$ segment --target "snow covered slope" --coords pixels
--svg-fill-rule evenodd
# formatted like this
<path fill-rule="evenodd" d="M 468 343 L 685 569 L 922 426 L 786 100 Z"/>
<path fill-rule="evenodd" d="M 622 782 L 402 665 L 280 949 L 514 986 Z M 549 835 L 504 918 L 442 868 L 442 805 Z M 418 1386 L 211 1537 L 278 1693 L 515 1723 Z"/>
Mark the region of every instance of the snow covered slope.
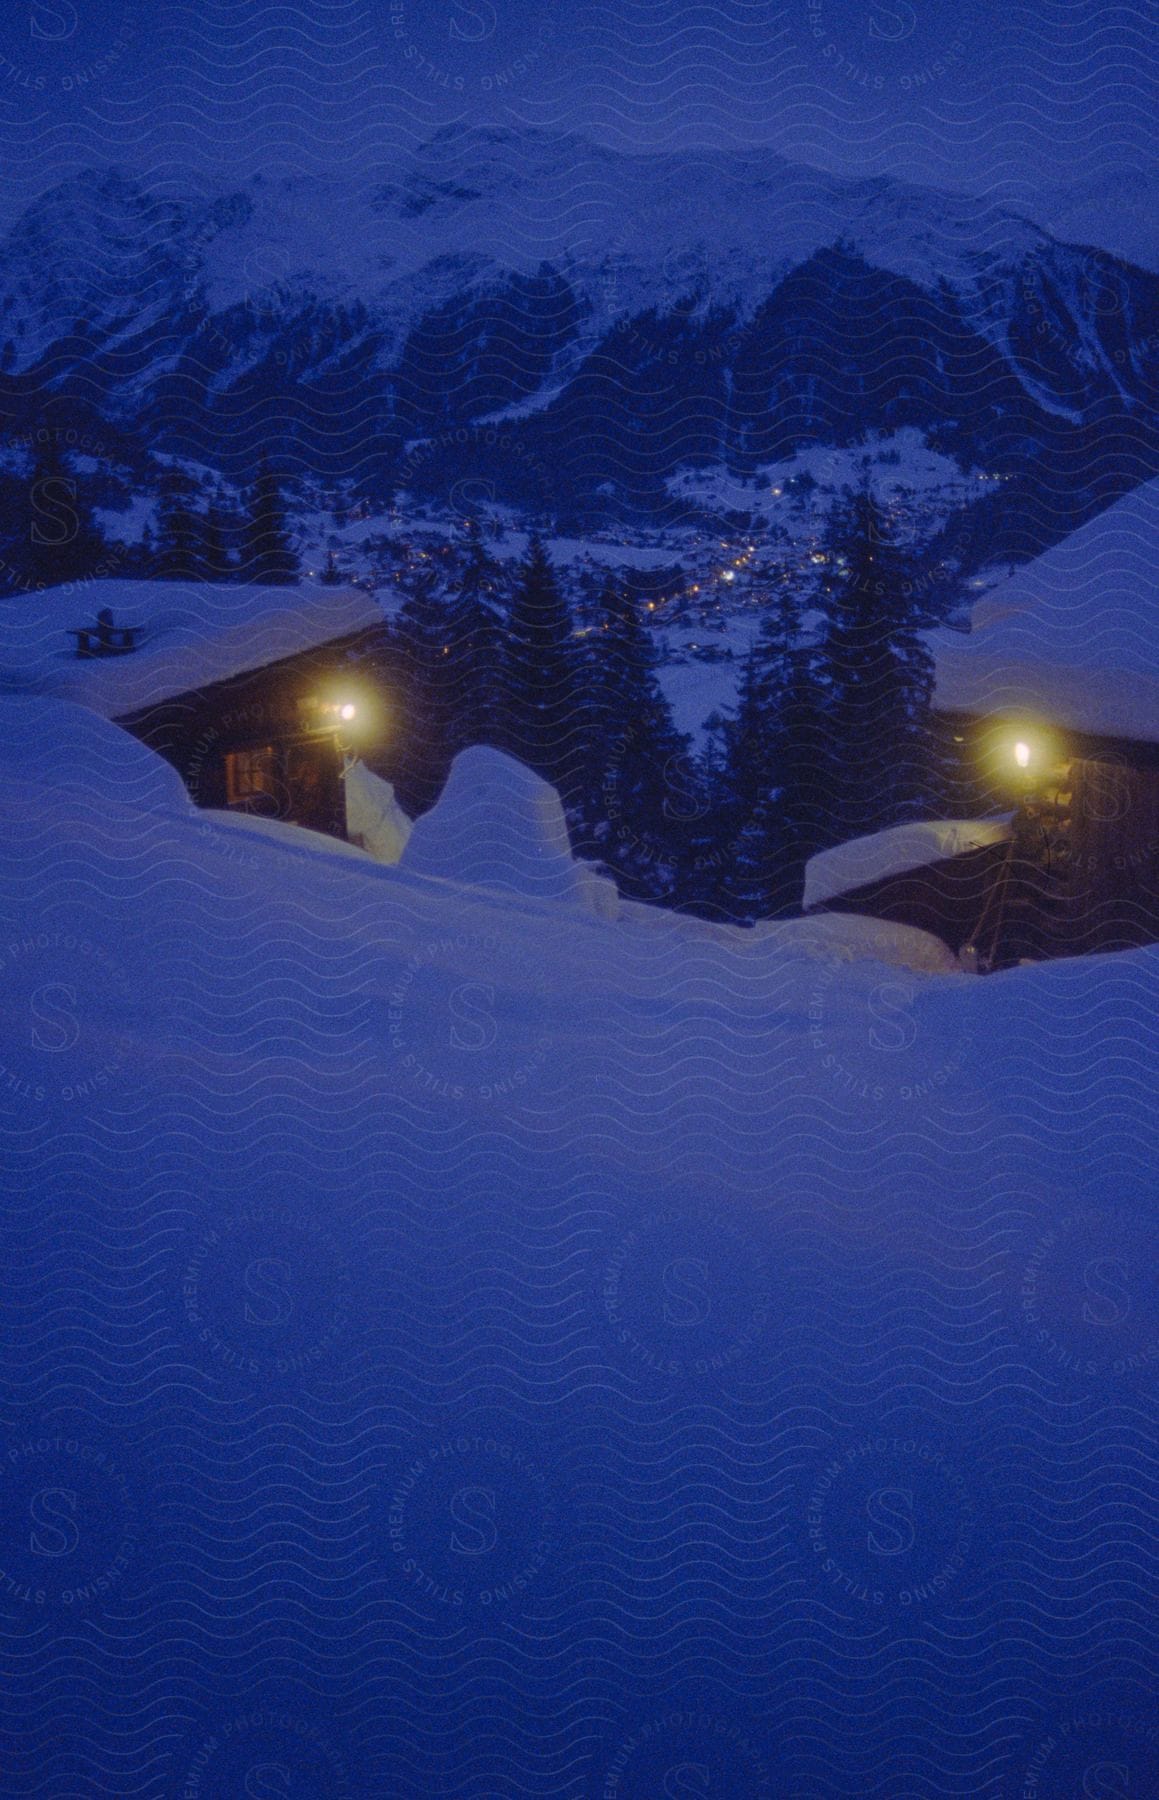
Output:
<path fill-rule="evenodd" d="M 1154 1556 L 1155 1142 L 1159 1127 L 1159 949 L 968 978 L 923 934 L 837 917 L 741 932 L 633 907 L 609 923 L 549 899 L 503 897 L 334 852 L 314 854 L 207 820 L 109 724 L 56 701 L 0 699 L 0 1128 L 5 1166 L 0 1637 L 10 1650 L 15 1762 L 26 1791 L 238 1795 L 249 1785 L 351 1800 L 384 1796 L 657 1794 L 676 1765 L 724 1797 L 1018 1793 L 1111 1754 L 1146 1780 L 1154 1717 L 1121 1700 L 1156 1659 L 1156 1619 L 1141 1600 Z M 1115 1689 L 1096 1727 L 1070 1722 L 1095 1673 Z M 74 774 L 43 748 L 68 742 Z"/>
<path fill-rule="evenodd" d="M 324 302 L 374 302 L 381 321 L 401 333 L 416 306 L 484 279 L 493 267 L 533 276 L 546 260 L 565 270 L 579 295 L 607 319 L 667 305 L 680 291 L 751 310 L 780 276 L 843 233 L 876 264 L 928 286 L 945 275 L 972 280 L 986 256 L 1024 254 L 1043 245 L 1042 233 L 1020 217 L 881 178 L 853 184 L 767 154 L 624 155 L 575 138 L 530 130 L 445 128 L 418 150 L 411 164 L 375 188 L 299 177 L 254 177 L 232 193 L 162 203 L 118 171 L 92 171 L 46 196 L 14 229 L 0 263 L 9 284 L 0 328 L 12 335 L 22 367 L 53 343 L 66 305 L 83 309 L 94 292 L 203 300 L 215 315 L 240 306 L 273 318 L 298 295 Z M 32 270 L 51 250 L 55 262 L 47 283 Z"/>

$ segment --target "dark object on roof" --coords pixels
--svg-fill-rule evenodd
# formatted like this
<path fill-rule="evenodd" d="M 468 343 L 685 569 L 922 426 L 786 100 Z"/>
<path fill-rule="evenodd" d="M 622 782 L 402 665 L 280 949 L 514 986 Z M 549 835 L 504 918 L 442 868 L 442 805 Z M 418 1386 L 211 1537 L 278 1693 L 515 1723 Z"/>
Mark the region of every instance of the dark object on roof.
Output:
<path fill-rule="evenodd" d="M 95 626 L 70 629 L 69 634 L 77 640 L 76 654 L 78 658 L 125 655 L 136 649 L 144 628 L 140 626 L 116 626 L 111 609 L 103 608 L 98 612 Z"/>

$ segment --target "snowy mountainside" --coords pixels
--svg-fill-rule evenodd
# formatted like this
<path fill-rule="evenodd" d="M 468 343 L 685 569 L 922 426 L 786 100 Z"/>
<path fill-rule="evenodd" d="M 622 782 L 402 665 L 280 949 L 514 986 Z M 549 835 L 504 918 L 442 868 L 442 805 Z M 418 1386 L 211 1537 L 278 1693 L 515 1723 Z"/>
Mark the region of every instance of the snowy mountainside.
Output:
<path fill-rule="evenodd" d="M 570 136 L 447 128 L 421 149 L 399 182 L 361 188 L 307 177 L 253 177 L 233 193 L 161 202 L 117 171 L 91 171 L 47 194 L 11 231 L 2 261 L 9 286 L 3 309 L 22 361 L 46 352 L 63 317 L 85 318 L 93 296 L 110 289 L 125 296 L 152 286 L 159 299 L 202 297 L 213 315 L 244 305 L 272 318 L 297 302 L 376 302 L 376 322 L 407 323 L 419 296 L 430 305 L 456 281 L 468 288 L 488 270 L 533 276 L 547 260 L 565 270 L 579 297 L 607 316 L 661 307 L 684 282 L 703 290 L 701 305 L 736 304 L 749 313 L 779 277 L 826 245 L 841 228 L 874 265 L 929 285 L 948 276 L 966 283 L 988 255 L 1024 254 L 1041 245 L 1041 233 L 1011 213 L 978 217 L 976 206 L 885 180 L 849 184 L 772 156 L 622 156 Z"/>
<path fill-rule="evenodd" d="M 672 471 L 697 461 L 744 467 L 790 455 L 807 443 L 847 443 L 866 430 L 924 429 L 961 459 L 1035 466 L 1061 452 L 1081 475 L 1098 455 L 1083 433 L 1119 419 L 1137 464 L 1149 454 L 1159 280 L 1112 257 L 1066 245 L 1011 211 L 889 180 L 845 181 L 759 153 L 628 155 L 536 131 L 444 129 L 379 184 L 255 177 L 232 191 L 161 196 L 118 172 L 93 170 L 56 188 L 28 210 L 0 245 L 0 395 L 14 428 L 64 397 L 121 429 L 215 465 L 246 466 L 261 446 L 304 471 L 442 492 L 480 470 L 504 498 L 539 507 L 662 505 Z"/>
<path fill-rule="evenodd" d="M 1114 173 L 1097 176 L 1075 186 L 1066 185 L 1047 191 L 1041 197 L 1035 214 L 1055 236 L 1068 242 L 1097 246 L 1141 268 L 1159 272 L 1159 166 L 1152 165 L 1134 170 L 1117 169 Z"/>

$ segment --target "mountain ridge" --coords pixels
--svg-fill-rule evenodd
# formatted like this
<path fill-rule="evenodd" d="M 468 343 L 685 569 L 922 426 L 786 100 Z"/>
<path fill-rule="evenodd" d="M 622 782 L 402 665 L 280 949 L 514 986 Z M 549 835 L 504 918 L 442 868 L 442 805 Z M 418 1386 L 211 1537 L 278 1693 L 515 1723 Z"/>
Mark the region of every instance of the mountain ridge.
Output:
<path fill-rule="evenodd" d="M 1060 457 L 1069 477 L 1129 485 L 1156 467 L 1153 404 L 1159 373 L 1159 277 L 1087 246 L 1065 244 L 1014 210 L 877 176 L 851 181 L 753 152 L 621 154 L 576 138 L 529 130 L 445 127 L 382 182 L 254 175 L 240 184 L 162 196 L 120 169 L 92 169 L 48 191 L 0 241 L 0 400 L 10 428 L 68 402 L 151 444 L 238 472 L 264 448 L 285 466 L 386 490 L 419 443 L 467 432 L 467 453 L 426 457 L 424 477 L 443 489 L 477 470 L 480 433 L 507 439 L 487 470 L 499 493 L 549 511 L 567 501 L 655 510 L 675 469 L 705 459 L 744 469 L 815 441 L 848 442 L 862 431 L 918 424 L 962 457 L 1033 468 Z"/>

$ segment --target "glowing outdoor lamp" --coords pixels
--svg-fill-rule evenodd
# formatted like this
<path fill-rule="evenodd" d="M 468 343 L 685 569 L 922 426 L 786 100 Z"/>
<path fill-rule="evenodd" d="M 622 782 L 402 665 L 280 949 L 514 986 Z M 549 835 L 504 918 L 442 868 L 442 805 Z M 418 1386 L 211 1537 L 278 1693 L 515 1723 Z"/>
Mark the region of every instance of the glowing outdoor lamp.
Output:
<path fill-rule="evenodd" d="M 311 731 L 338 735 L 344 746 L 356 737 L 361 742 L 370 743 L 378 738 L 382 730 L 384 709 L 380 697 L 371 688 L 350 682 L 317 692 L 304 702 Z"/>
<path fill-rule="evenodd" d="M 965 743 L 972 745 L 980 777 L 996 803 L 1000 796 L 1021 804 L 1034 793 L 1055 783 L 1068 756 L 1067 743 L 1051 722 L 1026 713 L 995 715 L 983 721 L 955 721 L 966 734 Z"/>

